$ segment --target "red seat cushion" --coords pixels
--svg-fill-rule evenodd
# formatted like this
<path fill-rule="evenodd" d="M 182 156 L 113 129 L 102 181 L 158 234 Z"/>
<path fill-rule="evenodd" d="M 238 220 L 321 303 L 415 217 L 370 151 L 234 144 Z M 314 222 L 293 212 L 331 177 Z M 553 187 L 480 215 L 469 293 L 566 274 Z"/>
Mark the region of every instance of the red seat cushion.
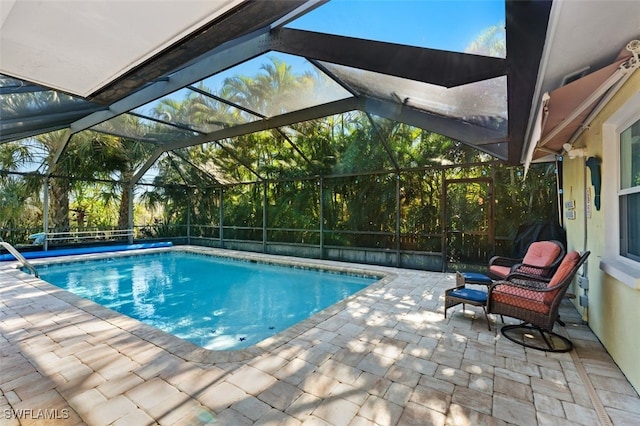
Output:
<path fill-rule="evenodd" d="M 493 265 L 492 264 L 489 268 L 490 272 L 496 276 L 506 278 L 509 274 L 511 272 L 511 268 L 507 266 Z"/>
<path fill-rule="evenodd" d="M 549 313 L 550 305 L 544 302 L 545 293 L 528 290 L 524 288 L 512 285 L 497 285 L 492 292 L 492 299 L 501 303 L 545 314 Z"/>

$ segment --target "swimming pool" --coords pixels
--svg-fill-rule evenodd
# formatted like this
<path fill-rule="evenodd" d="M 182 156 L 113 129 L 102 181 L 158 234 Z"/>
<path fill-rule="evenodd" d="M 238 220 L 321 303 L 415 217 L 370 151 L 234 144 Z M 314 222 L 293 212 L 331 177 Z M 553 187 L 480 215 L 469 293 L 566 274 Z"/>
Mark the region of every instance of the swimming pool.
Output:
<path fill-rule="evenodd" d="M 73 293 L 148 324 L 207 349 L 224 350 L 247 348 L 295 324 L 377 281 L 378 277 L 369 277 L 251 262 L 178 251 L 38 266 L 41 279 Z"/>

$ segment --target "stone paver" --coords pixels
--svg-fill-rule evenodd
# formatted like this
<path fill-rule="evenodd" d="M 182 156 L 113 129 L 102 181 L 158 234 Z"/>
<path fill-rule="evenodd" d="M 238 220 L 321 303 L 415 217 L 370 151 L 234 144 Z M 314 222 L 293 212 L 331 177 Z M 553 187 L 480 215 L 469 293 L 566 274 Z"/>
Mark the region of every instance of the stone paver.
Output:
<path fill-rule="evenodd" d="M 414 391 L 409 401 L 423 405 L 431 409 L 445 414 L 447 411 L 451 402 L 451 396 L 439 391 L 438 390 L 422 386 L 417 386 Z"/>
<path fill-rule="evenodd" d="M 260 394 L 259 393 L 258 398 L 278 410 L 284 410 L 296 400 L 304 392 L 299 388 L 282 381 L 278 381 Z"/>
<path fill-rule="evenodd" d="M 271 410 L 271 406 L 254 397 L 249 396 L 238 401 L 231 406 L 231 408 L 241 413 L 246 417 L 254 421 L 258 420 Z"/>
<path fill-rule="evenodd" d="M 276 382 L 276 379 L 272 376 L 257 369 L 250 366 L 245 366 L 230 375 L 226 380 L 230 383 L 235 385 L 249 394 L 253 395 L 257 395 Z"/>
<path fill-rule="evenodd" d="M 242 390 L 231 384 L 226 382 L 222 382 L 213 386 L 198 396 L 198 400 L 204 405 L 211 408 L 215 411 L 220 411 L 230 406 L 234 403 L 248 396 Z"/>
<path fill-rule="evenodd" d="M 460 306 L 450 310 L 446 320 L 443 314 L 443 292 L 454 285 L 454 275 L 324 261 L 288 259 L 313 266 L 328 265 L 337 268 L 388 274 L 385 280 L 295 326 L 256 349 L 216 353 L 193 347 L 161 332 L 69 294 L 12 268 L 11 264 L 0 264 L 0 412 L 3 425 L 38 424 L 32 417 L 39 410 L 58 417 L 55 424 L 128 425 L 132 424 L 335 425 L 463 425 L 598 424 L 603 414 L 613 425 L 640 424 L 640 397 L 569 303 L 563 306 L 562 318 L 568 323 L 567 332 L 575 343 L 578 364 L 571 354 L 550 354 L 523 348 L 501 337 L 499 318 L 491 318 L 493 331 L 487 331 L 485 318 L 471 307 L 464 314 Z M 275 259 L 264 254 L 232 252 L 251 260 Z M 232 255 L 224 250 L 197 248 L 201 252 Z M 596 391 L 597 405 L 586 390 L 585 381 Z"/>
<path fill-rule="evenodd" d="M 132 401 L 125 397 L 120 395 L 115 397 L 95 406 L 87 413 L 86 422 L 92 425 L 107 425 L 138 411 L 138 409 Z"/>
<path fill-rule="evenodd" d="M 536 417 L 536 412 L 533 403 L 512 397 L 507 395 L 495 394 L 493 398 L 493 407 L 492 414 L 496 417 L 507 422 L 522 425 L 531 424 Z"/>
<path fill-rule="evenodd" d="M 396 424 L 400 417 L 403 410 L 402 406 L 390 401 L 387 399 L 371 395 L 361 407 L 357 414 L 378 424 Z"/>

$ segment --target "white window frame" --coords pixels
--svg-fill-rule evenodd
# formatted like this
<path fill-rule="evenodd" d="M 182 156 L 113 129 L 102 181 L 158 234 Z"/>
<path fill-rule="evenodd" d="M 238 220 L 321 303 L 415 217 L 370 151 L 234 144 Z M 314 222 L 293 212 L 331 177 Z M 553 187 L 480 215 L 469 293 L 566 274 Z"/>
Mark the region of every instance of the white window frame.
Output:
<path fill-rule="evenodd" d="M 599 266 L 603 271 L 632 288 L 640 290 L 640 262 L 620 255 L 620 226 L 619 197 L 629 191 L 620 191 L 620 134 L 634 123 L 640 119 L 640 91 L 636 94 L 603 123 L 603 147 L 602 182 L 602 205 L 607 207 L 603 210 L 604 218 L 605 251 Z"/>

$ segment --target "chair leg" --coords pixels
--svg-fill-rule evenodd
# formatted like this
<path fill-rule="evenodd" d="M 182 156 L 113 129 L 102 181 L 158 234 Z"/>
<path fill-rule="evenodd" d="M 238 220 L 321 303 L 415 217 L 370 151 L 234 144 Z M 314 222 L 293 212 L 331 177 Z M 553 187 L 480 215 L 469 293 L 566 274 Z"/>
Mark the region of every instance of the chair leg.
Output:
<path fill-rule="evenodd" d="M 549 348 L 553 347 L 547 338 L 542 330 L 538 328 L 540 335 L 547 346 Z"/>
<path fill-rule="evenodd" d="M 482 307 L 486 321 L 487 321 L 488 329 L 490 332 L 491 330 L 490 322 L 489 320 L 486 308 L 486 306 L 482 306 Z"/>

